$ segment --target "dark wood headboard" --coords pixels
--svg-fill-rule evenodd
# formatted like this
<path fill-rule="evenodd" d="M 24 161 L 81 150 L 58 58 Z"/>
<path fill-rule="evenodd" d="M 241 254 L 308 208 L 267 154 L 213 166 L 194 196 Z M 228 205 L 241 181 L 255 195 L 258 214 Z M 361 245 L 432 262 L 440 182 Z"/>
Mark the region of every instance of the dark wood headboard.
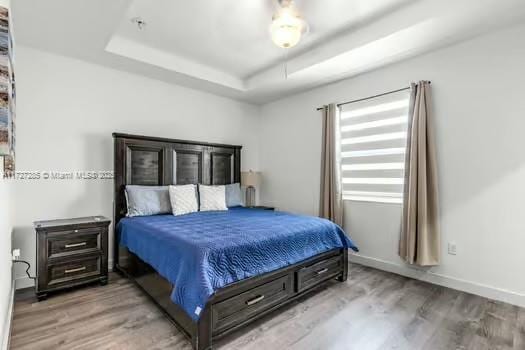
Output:
<path fill-rule="evenodd" d="M 126 185 L 153 185 L 190 184 L 208 184 L 219 185 L 240 182 L 241 146 L 209 143 L 114 133 L 114 228 L 118 224 L 119 220 L 126 215 L 127 209 L 124 190 Z M 118 254 L 118 241 L 115 241 L 115 253 Z M 114 260 L 118 265 L 118 255 L 115 255 Z"/>

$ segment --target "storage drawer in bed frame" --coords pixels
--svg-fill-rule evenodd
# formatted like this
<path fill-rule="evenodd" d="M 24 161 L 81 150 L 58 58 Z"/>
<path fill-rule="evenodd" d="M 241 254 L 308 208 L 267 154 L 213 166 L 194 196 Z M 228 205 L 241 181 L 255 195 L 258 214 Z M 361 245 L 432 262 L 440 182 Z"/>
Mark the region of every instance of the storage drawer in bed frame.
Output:
<path fill-rule="evenodd" d="M 276 305 L 289 298 L 293 292 L 292 275 L 288 274 L 270 281 L 264 282 L 261 285 L 220 302 L 212 304 L 212 326 L 214 334 L 218 334 L 222 331 L 232 327 Z"/>
<path fill-rule="evenodd" d="M 175 321 L 177 327 L 191 339 L 195 349 L 206 349 L 210 347 L 201 343 L 211 344 L 212 339 L 216 340 L 269 313 L 292 301 L 329 280 L 336 278 L 341 281 L 346 280 L 348 252 L 344 249 L 337 249 L 319 255 L 291 266 L 231 284 L 217 291 L 215 295 L 211 297 L 201 315 L 199 322 L 195 323 L 189 317 L 180 307 L 172 302 L 170 298 L 172 285 L 158 274 L 153 268 L 133 254 L 128 252 L 126 267 L 120 265 L 119 269 L 133 279 L 161 308 L 167 315 Z"/>

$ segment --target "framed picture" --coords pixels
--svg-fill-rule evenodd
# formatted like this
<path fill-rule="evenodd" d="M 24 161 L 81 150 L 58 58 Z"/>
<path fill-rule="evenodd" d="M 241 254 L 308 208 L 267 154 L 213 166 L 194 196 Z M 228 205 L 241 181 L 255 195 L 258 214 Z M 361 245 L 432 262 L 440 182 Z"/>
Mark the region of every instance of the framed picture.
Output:
<path fill-rule="evenodd" d="M 14 175 L 15 168 L 14 161 L 14 157 L 12 156 L 3 156 L 4 160 L 3 164 L 4 168 L 4 177 L 9 178 L 13 177 Z"/>
<path fill-rule="evenodd" d="M 14 67 L 14 46 L 9 13 L 8 9 L 0 6 L 0 156 L 4 156 L 3 166 L 5 171 L 13 171 L 15 162 L 16 130 L 16 89 Z"/>

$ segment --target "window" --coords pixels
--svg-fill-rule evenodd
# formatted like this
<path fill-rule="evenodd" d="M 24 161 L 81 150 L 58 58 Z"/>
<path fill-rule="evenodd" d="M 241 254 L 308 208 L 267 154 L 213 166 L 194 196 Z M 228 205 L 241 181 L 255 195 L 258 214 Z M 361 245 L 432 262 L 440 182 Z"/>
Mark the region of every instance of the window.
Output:
<path fill-rule="evenodd" d="M 340 121 L 343 199 L 347 200 L 380 202 L 387 203 L 402 203 L 403 197 L 404 170 L 406 143 L 407 139 L 408 113 L 410 90 L 402 91 L 341 106 Z"/>

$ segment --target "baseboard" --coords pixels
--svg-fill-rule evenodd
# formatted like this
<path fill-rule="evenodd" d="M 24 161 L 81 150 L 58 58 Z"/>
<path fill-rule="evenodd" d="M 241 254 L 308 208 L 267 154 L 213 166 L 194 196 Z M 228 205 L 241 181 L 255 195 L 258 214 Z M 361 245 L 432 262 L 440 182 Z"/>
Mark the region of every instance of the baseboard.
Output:
<path fill-rule="evenodd" d="M 16 290 L 28 288 L 36 286 L 35 285 L 34 280 L 33 280 L 26 276 L 20 276 L 15 278 L 14 283 Z"/>
<path fill-rule="evenodd" d="M 9 301 L 7 313 L 4 321 L 3 330 L 2 335 L 3 333 L 2 345 L 1 350 L 8 350 L 9 348 L 10 338 L 11 332 L 11 328 L 13 316 L 14 303 L 15 287 L 14 283 L 13 282 L 9 297 Z"/>
<path fill-rule="evenodd" d="M 492 299 L 523 307 L 525 307 L 525 294 L 523 294 L 495 287 L 453 277 L 440 274 L 420 268 L 414 268 L 379 259 L 356 254 L 349 255 L 349 260 L 352 262 L 401 275 L 407 277 L 454 289 Z"/>
<path fill-rule="evenodd" d="M 454 289 L 481 296 L 491 299 L 509 303 L 518 306 L 525 307 L 525 294 L 518 293 L 503 289 L 453 277 L 440 274 L 420 268 L 401 265 L 388 261 L 356 254 L 350 254 L 348 259 L 352 262 L 401 275 L 407 277 Z M 25 276 L 16 278 L 13 288 L 20 289 L 26 288 L 34 286 L 34 281 Z M 110 272 L 113 267 L 112 261 L 107 261 Z"/>

